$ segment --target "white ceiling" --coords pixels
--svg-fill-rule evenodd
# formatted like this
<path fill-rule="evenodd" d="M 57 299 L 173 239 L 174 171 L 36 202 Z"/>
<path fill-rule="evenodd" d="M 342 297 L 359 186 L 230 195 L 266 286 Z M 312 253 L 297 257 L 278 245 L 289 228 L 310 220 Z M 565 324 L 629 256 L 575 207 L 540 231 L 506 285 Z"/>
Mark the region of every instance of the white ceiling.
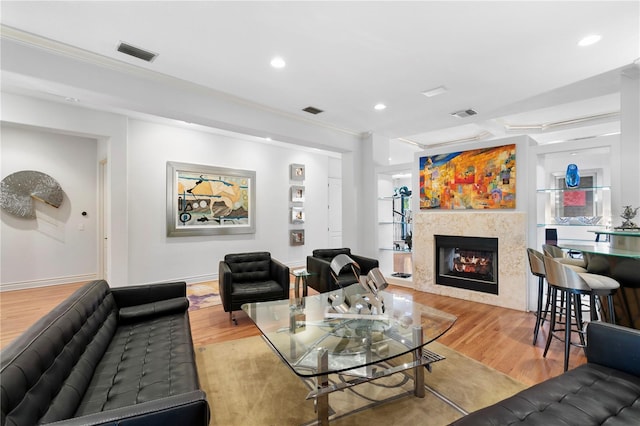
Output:
<path fill-rule="evenodd" d="M 211 96 L 232 96 L 257 107 L 281 112 L 289 116 L 354 133 L 368 132 L 426 145 L 467 138 L 495 137 L 508 133 L 508 126 L 524 124 L 541 143 L 591 133 L 619 131 L 619 120 L 612 114 L 619 111 L 619 73 L 630 66 L 637 68 L 640 55 L 640 2 L 636 1 L 439 1 L 314 2 L 228 1 L 133 1 L 125 2 L 1 1 L 1 20 L 4 33 L 9 29 L 36 35 L 32 40 L 44 45 L 50 40 L 155 72 L 213 89 Z M 149 64 L 115 51 L 120 40 L 160 55 Z M 600 119 L 567 126 L 547 126 L 553 123 L 604 113 Z M 593 32 L 602 35 L 602 41 L 589 47 L 578 47 L 576 42 Z M 288 65 L 283 69 L 274 69 L 268 64 L 274 55 L 281 55 Z M 444 85 L 448 92 L 428 99 L 421 92 Z M 478 115 L 461 119 L 449 113 L 472 107 Z M 300 110 L 310 105 L 325 111 L 315 117 Z M 10 91 L 19 78 L 3 78 L 3 90 Z M 130 108 L 145 113 L 144 98 Z M 47 90 L 22 81 L 22 89 Z M 372 107 L 380 101 L 388 107 L 378 112 Z M 67 96 L 76 96 L 71 87 Z"/>

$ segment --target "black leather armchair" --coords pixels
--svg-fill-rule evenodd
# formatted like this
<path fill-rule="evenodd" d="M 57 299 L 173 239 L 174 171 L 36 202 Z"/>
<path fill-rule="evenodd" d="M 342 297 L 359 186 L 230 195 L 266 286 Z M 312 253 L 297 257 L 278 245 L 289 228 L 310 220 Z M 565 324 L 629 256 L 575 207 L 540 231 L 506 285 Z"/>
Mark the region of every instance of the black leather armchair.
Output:
<path fill-rule="evenodd" d="M 269 252 L 252 252 L 248 253 L 227 254 L 219 264 L 219 290 L 225 312 L 229 312 L 231 320 L 235 323 L 236 321 L 233 315 L 233 311 L 240 310 L 242 304 L 277 300 L 289 298 L 290 279 L 288 267 L 280 262 L 272 258 Z"/>
<path fill-rule="evenodd" d="M 352 254 L 350 248 L 337 248 L 333 249 L 317 249 L 312 251 L 312 256 L 307 256 L 307 271 L 311 274 L 307 279 L 308 286 L 321 293 L 331 291 L 357 282 L 351 270 L 346 268 L 338 277 L 339 285 L 337 284 L 335 279 L 332 277 L 330 265 L 333 258 L 340 254 L 345 254 L 358 263 L 361 275 L 367 275 L 370 270 L 379 266 L 378 260 L 358 255 Z"/>

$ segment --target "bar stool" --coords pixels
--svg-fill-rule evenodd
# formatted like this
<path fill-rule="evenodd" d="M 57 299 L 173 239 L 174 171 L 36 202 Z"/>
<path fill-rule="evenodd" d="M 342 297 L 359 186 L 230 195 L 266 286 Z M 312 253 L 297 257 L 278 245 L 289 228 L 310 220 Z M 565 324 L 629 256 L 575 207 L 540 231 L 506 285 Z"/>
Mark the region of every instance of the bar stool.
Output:
<path fill-rule="evenodd" d="M 553 258 L 563 264 L 568 265 L 577 272 L 587 272 L 587 264 L 585 259 L 578 259 L 569 257 L 562 249 L 556 246 L 548 244 L 543 244 L 542 247 L 544 254 Z"/>
<path fill-rule="evenodd" d="M 548 256 L 544 256 L 545 273 L 547 281 L 551 291 L 551 322 L 543 356 L 546 357 L 553 336 L 565 342 L 564 363 L 564 372 L 568 369 L 569 352 L 571 345 L 582 347 L 586 346 L 584 334 L 584 322 L 582 317 L 581 296 L 585 295 L 589 297 L 590 305 L 591 319 L 596 318 L 595 297 L 600 295 L 608 298 L 610 308 L 613 306 L 613 295 L 619 287 L 618 283 L 611 278 L 595 274 L 583 273 L 578 273 L 570 267 Z M 564 293 L 566 302 L 566 310 L 564 318 L 564 328 L 557 329 L 557 296 L 558 292 Z M 571 342 L 571 332 L 577 332 L 580 340 L 580 344 Z M 553 333 L 564 330 L 564 339 Z M 609 322 L 615 322 L 615 315 L 610 315 Z M 575 330 L 573 327 L 572 318 L 575 318 Z"/>
<path fill-rule="evenodd" d="M 578 275 L 592 290 L 590 297 L 591 320 L 597 319 L 598 313 L 596 313 L 597 301 L 601 295 L 601 297 L 606 297 L 608 306 L 608 322 L 615 324 L 616 322 L 615 311 L 613 297 L 614 295 L 620 287 L 619 282 L 614 279 L 604 275 L 589 273 L 578 273 Z M 601 320 L 606 321 L 600 314 Z"/>
<path fill-rule="evenodd" d="M 543 258 L 543 254 L 536 250 L 531 248 L 527 248 L 527 251 L 531 273 L 538 278 L 538 293 L 536 317 L 536 323 L 534 327 L 533 345 L 536 345 L 539 329 L 547 318 L 551 302 L 550 299 L 550 293 L 548 290 L 545 305 L 545 309 L 542 308 L 543 304 L 544 282 L 546 277 L 545 272 L 545 268 Z"/>

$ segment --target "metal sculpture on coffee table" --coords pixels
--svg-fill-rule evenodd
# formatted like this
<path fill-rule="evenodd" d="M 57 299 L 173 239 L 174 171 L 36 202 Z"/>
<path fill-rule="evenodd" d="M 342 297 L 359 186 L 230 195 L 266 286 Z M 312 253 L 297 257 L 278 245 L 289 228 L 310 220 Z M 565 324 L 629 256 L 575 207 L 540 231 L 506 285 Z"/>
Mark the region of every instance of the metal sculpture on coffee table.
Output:
<path fill-rule="evenodd" d="M 345 254 L 340 254 L 331 261 L 331 273 L 337 284 L 342 289 L 339 278 L 340 273 L 346 268 L 350 268 L 356 279 L 365 292 L 346 295 L 344 291 L 330 293 L 328 297 L 331 305 L 326 317 L 345 318 L 351 317 L 355 318 L 364 317 L 372 319 L 382 316 L 385 312 L 384 301 L 381 294 L 379 292 L 385 289 L 388 285 L 379 268 L 374 268 L 364 277 L 360 277 L 360 268 L 357 262 Z"/>

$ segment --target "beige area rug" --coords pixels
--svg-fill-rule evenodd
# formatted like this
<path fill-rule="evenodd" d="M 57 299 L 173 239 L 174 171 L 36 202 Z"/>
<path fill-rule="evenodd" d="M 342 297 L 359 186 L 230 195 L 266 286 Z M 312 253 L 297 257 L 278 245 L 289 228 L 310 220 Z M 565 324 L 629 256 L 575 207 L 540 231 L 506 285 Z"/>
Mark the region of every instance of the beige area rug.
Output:
<path fill-rule="evenodd" d="M 223 304 L 219 294 L 218 281 L 208 281 L 210 282 L 196 283 L 187 285 L 187 297 L 189 301 L 189 311 Z"/>
<path fill-rule="evenodd" d="M 461 412 L 446 403 L 435 394 L 441 394 L 468 413 L 501 400 L 525 388 L 523 384 L 499 372 L 435 342 L 426 348 L 447 358 L 433 364 L 432 373 L 425 371 L 426 397 L 422 399 L 412 396 L 413 382 L 401 373 L 353 387 L 348 390 L 331 393 L 329 399 L 331 425 L 366 425 L 377 424 L 400 425 L 446 425 L 463 416 Z M 210 424 L 226 426 L 239 425 L 247 426 L 260 425 L 294 425 L 313 424 L 316 420 L 313 400 L 305 400 L 310 388 L 285 365 L 260 337 L 256 336 L 197 348 L 196 356 L 201 384 L 207 395 L 212 415 Z M 407 391 L 411 394 L 385 403 L 367 407 L 374 400 Z M 336 381 L 342 379 L 336 375 L 331 375 L 330 380 Z M 400 388 L 389 388 L 398 384 Z"/>

